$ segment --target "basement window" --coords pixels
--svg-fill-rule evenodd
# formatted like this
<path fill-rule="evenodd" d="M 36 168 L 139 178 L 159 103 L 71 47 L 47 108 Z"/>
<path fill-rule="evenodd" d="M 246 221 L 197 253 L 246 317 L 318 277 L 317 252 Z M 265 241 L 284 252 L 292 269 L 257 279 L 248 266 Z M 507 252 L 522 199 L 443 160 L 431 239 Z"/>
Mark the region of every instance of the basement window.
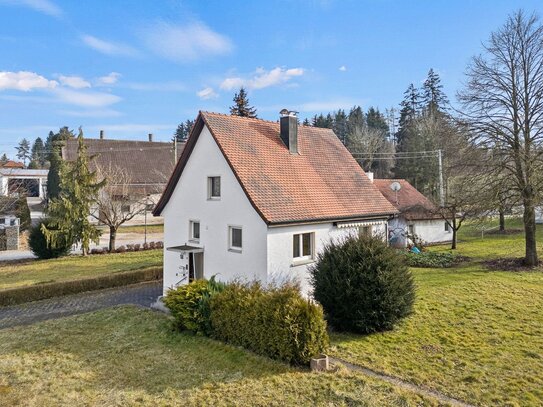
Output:
<path fill-rule="evenodd" d="M 314 244 L 314 233 L 304 233 L 302 234 L 293 234 L 293 259 L 296 261 L 313 260 Z"/>
<path fill-rule="evenodd" d="M 213 177 L 208 177 L 208 200 L 216 200 L 220 199 L 221 195 L 221 180 L 219 176 L 211 176 Z"/>

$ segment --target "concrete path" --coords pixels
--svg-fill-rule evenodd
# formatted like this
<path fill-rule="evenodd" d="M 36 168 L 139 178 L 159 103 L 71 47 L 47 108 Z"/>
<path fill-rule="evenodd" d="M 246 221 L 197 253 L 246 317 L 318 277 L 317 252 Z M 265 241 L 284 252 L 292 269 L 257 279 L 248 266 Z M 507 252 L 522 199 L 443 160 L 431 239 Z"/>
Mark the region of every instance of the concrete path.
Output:
<path fill-rule="evenodd" d="M 31 324 L 35 322 L 89 312 L 117 305 L 131 304 L 148 307 L 162 294 L 162 281 L 143 283 L 103 290 L 95 291 L 60 297 L 0 308 L 0 329 L 21 325 Z"/>

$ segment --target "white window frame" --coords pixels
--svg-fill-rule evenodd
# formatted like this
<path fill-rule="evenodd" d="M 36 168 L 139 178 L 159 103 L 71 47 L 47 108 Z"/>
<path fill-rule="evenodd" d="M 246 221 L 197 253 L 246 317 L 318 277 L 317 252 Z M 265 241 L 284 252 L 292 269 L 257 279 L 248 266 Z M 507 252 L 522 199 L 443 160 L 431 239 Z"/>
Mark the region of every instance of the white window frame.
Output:
<path fill-rule="evenodd" d="M 243 249 L 243 227 L 238 225 L 228 225 L 228 251 L 234 252 L 237 253 L 241 253 Z M 234 229 L 239 229 L 241 232 L 241 245 L 240 247 L 236 246 L 233 246 L 233 238 L 232 234 Z"/>
<path fill-rule="evenodd" d="M 194 242 L 198 242 L 200 241 L 201 233 L 201 224 L 199 220 L 194 219 L 190 219 L 189 222 L 189 241 Z M 199 226 L 199 237 L 195 237 L 194 234 L 194 225 L 196 222 Z"/>
<path fill-rule="evenodd" d="M 207 176 L 207 199 L 210 200 L 220 200 L 222 195 L 222 188 L 221 177 L 217 175 Z M 214 177 L 219 179 L 219 195 L 217 196 L 212 195 L 213 191 L 212 185 Z"/>
<path fill-rule="evenodd" d="M 315 232 L 309 231 L 311 232 L 306 232 L 294 233 L 292 236 L 292 242 L 291 251 L 294 264 L 295 263 L 303 263 L 310 262 L 314 261 L 315 245 Z M 307 234 L 310 235 L 310 255 L 303 255 L 303 236 Z M 299 256 L 296 257 L 294 254 L 294 243 L 295 239 L 299 239 Z"/>

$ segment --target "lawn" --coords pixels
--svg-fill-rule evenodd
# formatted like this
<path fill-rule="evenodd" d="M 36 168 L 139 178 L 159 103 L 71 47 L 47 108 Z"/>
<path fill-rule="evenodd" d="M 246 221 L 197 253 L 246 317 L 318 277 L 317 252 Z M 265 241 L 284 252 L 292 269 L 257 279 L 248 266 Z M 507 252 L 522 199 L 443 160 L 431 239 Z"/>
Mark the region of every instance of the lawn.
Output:
<path fill-rule="evenodd" d="M 93 255 L 85 257 L 81 256 L 70 256 L 58 259 L 42 260 L 31 260 L 19 263 L 0 264 L 0 290 L 11 288 L 52 282 L 56 282 L 86 278 L 132 270 L 154 267 L 162 265 L 162 250 L 143 251 L 117 254 Z"/>
<path fill-rule="evenodd" d="M 129 233 L 138 233 L 143 234 L 145 231 L 145 225 L 130 225 L 128 226 L 121 226 L 118 231 L 118 234 Z M 164 224 L 152 224 L 147 226 L 147 233 L 163 233 L 164 229 Z M 102 228 L 104 234 L 107 235 L 109 232 L 107 226 Z"/>
<path fill-rule="evenodd" d="M 413 406 L 436 405 L 435 401 L 422 398 L 415 394 L 399 390 L 385 383 L 343 370 L 337 372 L 316 374 L 302 369 L 297 369 L 203 337 L 173 332 L 168 317 L 153 311 L 127 306 L 22 327 L 0 330 L 0 405 L 50 406 L 65 405 L 93 405 L 108 406 L 131 405 L 157 405 L 200 406 L 204 405 L 275 406 L 291 405 L 302 406 L 326 405 L 331 406 L 363 405 L 370 406 Z"/>
<path fill-rule="evenodd" d="M 479 228 L 469 224 L 461 232 L 458 253 L 470 257 L 470 261 L 449 269 L 413 269 L 418 289 L 414 314 L 393 331 L 366 336 L 339 334 L 332 334 L 332 354 L 357 364 L 394 375 L 415 383 L 424 385 L 469 402 L 481 405 L 497 405 L 534 406 L 543 404 L 543 276 L 542 270 L 517 272 L 489 271 L 483 262 L 498 257 L 522 257 L 524 242 L 522 233 L 503 235 L 487 235 L 482 240 Z M 543 241 L 543 232 L 538 229 L 538 241 Z M 519 221 L 510 221 L 513 227 L 520 227 Z M 446 251 L 447 247 L 441 246 L 430 249 Z"/>

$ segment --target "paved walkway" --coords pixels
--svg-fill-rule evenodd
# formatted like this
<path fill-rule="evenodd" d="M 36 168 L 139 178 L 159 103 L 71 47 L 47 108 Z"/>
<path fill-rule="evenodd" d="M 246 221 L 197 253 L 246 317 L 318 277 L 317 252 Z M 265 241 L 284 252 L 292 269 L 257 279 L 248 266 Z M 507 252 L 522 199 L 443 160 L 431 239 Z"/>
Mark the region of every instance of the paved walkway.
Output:
<path fill-rule="evenodd" d="M 84 313 L 121 304 L 131 304 L 148 307 L 162 294 L 162 282 L 151 282 L 97 291 L 93 291 L 72 295 L 37 301 L 13 306 L 0 307 L 0 329 L 21 325 L 25 325 L 40 321 Z"/>

